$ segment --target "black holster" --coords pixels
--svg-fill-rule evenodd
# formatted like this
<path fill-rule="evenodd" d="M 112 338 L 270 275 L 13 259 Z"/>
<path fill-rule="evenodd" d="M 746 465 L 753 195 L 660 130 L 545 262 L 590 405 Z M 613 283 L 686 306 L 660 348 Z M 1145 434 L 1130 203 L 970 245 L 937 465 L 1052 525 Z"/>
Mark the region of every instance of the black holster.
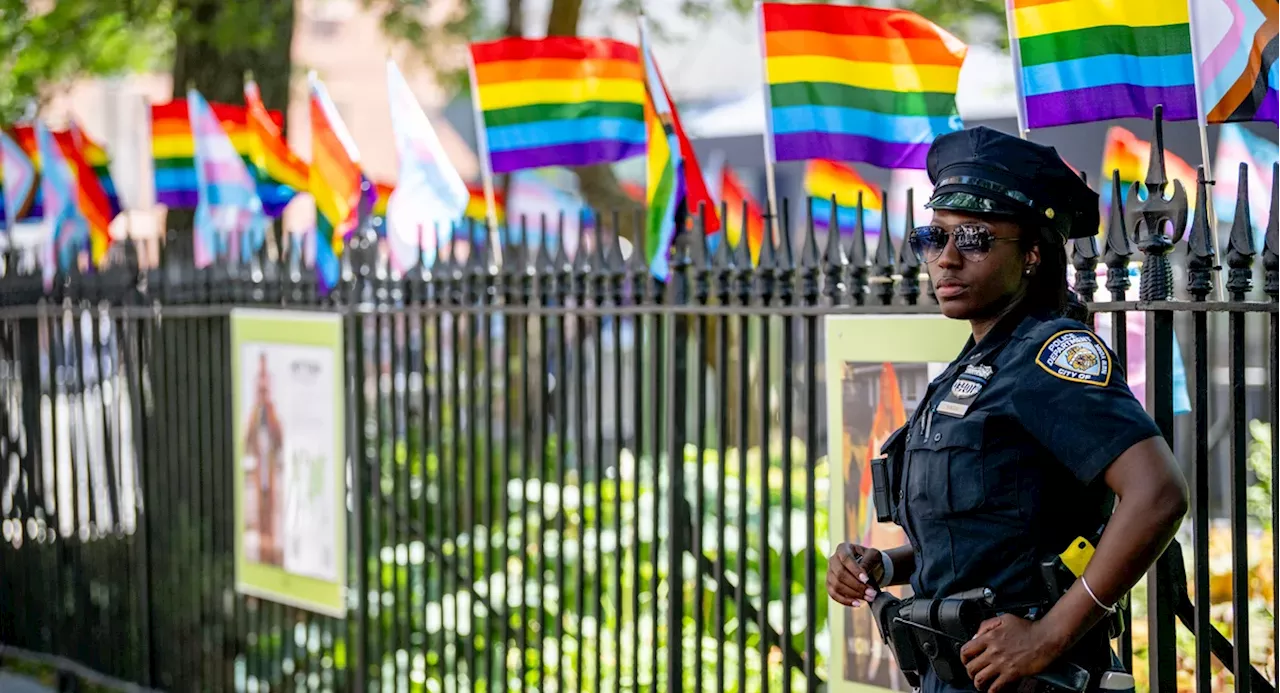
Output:
<path fill-rule="evenodd" d="M 994 615 L 992 592 L 984 587 L 943 598 L 927 599 L 909 597 L 903 601 L 881 590 L 871 605 L 873 617 L 882 637 L 892 652 L 900 670 L 912 688 L 918 688 L 925 669 L 930 669 L 944 682 L 955 685 L 968 685 L 972 683 L 960 656 L 960 648 L 973 637 L 984 620 Z M 1018 686 L 1019 693 L 1082 693 L 1089 686 L 1090 674 L 1084 668 L 1068 662 L 1058 662 L 1047 670 Z"/>

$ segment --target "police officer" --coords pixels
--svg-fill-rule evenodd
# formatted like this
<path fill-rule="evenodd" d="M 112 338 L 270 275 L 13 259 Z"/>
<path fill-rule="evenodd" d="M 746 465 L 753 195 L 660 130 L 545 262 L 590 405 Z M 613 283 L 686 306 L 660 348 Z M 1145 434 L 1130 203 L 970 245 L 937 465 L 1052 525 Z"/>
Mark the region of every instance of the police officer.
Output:
<path fill-rule="evenodd" d="M 1087 668 L 1094 686 L 1104 672 L 1118 668 L 1103 620 L 1156 560 L 1174 534 L 1188 506 L 1186 482 L 1157 426 L 1127 387 L 1124 366 L 1083 320 L 1083 307 L 1066 286 L 1066 240 L 1095 234 L 1099 221 L 1098 198 L 1052 149 L 981 126 L 937 137 L 926 159 L 933 186 L 931 224 L 913 230 L 909 242 L 926 265 L 943 315 L 971 323 L 972 335 L 955 360 L 931 383 L 909 422 L 886 442 L 881 451 L 903 461 L 892 514 L 910 541 L 905 546 L 872 548 L 842 543 L 830 558 L 826 589 L 834 601 L 854 608 L 875 598 L 874 585 L 910 585 L 914 596 L 934 599 L 985 586 L 995 594 L 995 613 L 959 651 L 968 680 L 941 681 L 934 671 L 922 671 L 922 691 L 1004 690 L 1064 659 Z M 1037 562 L 1063 551 L 1075 537 L 1088 535 L 1106 523 L 1086 572 L 1039 617 L 1014 607 L 1045 600 Z"/>

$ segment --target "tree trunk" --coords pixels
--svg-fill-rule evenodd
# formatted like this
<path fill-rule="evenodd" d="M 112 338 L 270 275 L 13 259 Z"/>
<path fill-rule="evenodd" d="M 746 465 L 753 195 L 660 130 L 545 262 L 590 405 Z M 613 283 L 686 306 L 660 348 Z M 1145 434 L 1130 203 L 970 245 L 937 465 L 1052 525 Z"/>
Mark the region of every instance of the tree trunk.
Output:
<path fill-rule="evenodd" d="M 238 18 L 244 15 L 229 8 L 223 0 L 178 0 L 179 7 L 189 12 L 189 21 L 180 22 L 177 33 L 173 74 L 174 98 L 183 98 L 190 83 L 209 101 L 242 104 L 244 73 L 251 70 L 260 89 L 262 99 L 267 108 L 284 111 L 288 108 L 291 68 L 291 51 L 295 16 L 293 0 L 250 2 L 244 4 L 258 6 L 254 37 L 227 42 L 223 37 L 227 34 L 218 30 L 224 23 L 233 21 L 226 13 L 235 11 Z"/>
<path fill-rule="evenodd" d="M 517 37 L 523 35 L 523 0 L 507 0 L 507 22 L 504 34 L 509 37 Z"/>
<path fill-rule="evenodd" d="M 183 18 L 177 22 L 173 78 L 173 95 L 175 99 L 185 98 L 188 87 L 194 87 L 210 102 L 242 104 L 245 72 L 252 71 L 266 108 L 287 112 L 290 90 L 291 56 L 295 11 L 293 0 L 262 0 L 231 3 L 220 0 L 177 0 L 175 14 Z M 192 210 L 170 210 L 166 224 L 169 231 L 170 248 L 185 256 L 190 253 L 190 232 L 194 215 Z M 233 30 L 237 25 L 242 28 L 239 34 Z M 253 31 L 243 29 L 252 26 Z"/>

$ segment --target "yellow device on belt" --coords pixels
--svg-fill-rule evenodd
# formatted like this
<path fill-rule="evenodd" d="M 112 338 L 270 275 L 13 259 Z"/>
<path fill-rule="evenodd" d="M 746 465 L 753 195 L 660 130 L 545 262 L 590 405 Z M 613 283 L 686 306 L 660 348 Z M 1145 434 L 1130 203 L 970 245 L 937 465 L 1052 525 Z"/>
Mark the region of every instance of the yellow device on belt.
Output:
<path fill-rule="evenodd" d="M 1094 553 L 1094 547 L 1090 541 L 1083 537 L 1078 537 L 1059 555 L 1062 561 L 1075 577 L 1079 578 L 1084 572 Z"/>

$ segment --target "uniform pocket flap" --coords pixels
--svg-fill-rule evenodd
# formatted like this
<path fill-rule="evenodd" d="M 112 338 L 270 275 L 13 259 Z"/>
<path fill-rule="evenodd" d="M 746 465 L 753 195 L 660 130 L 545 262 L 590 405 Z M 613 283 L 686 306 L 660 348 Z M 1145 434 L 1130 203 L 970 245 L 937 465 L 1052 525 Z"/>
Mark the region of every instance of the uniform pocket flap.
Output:
<path fill-rule="evenodd" d="M 931 426 L 925 431 L 912 431 L 906 448 L 910 450 L 923 449 L 939 450 L 949 448 L 963 448 L 973 450 L 981 450 L 983 446 L 986 412 L 971 412 L 965 417 L 958 419 L 943 415 L 935 415 Z"/>

